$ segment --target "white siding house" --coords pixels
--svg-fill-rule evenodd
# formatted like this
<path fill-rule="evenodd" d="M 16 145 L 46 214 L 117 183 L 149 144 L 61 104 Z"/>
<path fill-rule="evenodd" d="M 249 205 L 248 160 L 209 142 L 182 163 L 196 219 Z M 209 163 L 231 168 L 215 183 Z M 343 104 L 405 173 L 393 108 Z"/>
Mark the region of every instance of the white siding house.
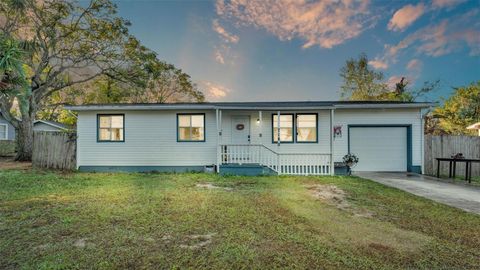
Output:
<path fill-rule="evenodd" d="M 4 140 L 11 141 L 15 140 L 16 136 L 16 131 L 13 125 L 4 118 L 1 112 L 0 113 L 0 140 Z"/>
<path fill-rule="evenodd" d="M 77 167 L 84 171 L 110 171 L 114 170 L 137 171 L 201 171 L 207 166 L 214 166 L 219 170 L 233 170 L 266 168 L 271 172 L 281 174 L 334 174 L 334 162 L 341 162 L 344 154 L 355 153 L 361 159 L 354 170 L 383 171 L 406 171 L 421 172 L 423 145 L 422 118 L 421 109 L 431 105 L 427 103 L 372 102 L 233 102 L 229 103 L 160 104 L 89 105 L 67 107 L 78 112 L 77 133 Z"/>
<path fill-rule="evenodd" d="M 4 117 L 0 111 L 0 140 L 14 141 L 16 138 L 16 130 L 14 126 L 8 121 Z M 35 120 L 33 127 L 34 131 L 65 131 L 69 128 L 60 123 L 51 121 L 41 120 Z"/>
<path fill-rule="evenodd" d="M 36 120 L 34 121 L 34 125 L 33 127 L 34 131 L 67 131 L 69 128 L 61 123 L 51 121 L 43 120 Z"/>

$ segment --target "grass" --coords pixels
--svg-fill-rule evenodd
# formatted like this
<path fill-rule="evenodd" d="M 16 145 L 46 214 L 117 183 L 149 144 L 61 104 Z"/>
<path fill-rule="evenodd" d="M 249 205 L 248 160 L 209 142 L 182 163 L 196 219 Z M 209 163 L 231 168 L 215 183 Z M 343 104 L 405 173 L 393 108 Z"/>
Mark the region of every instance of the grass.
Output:
<path fill-rule="evenodd" d="M 462 174 L 463 175 L 459 175 L 457 174 L 455 178 L 449 178 L 448 175 L 442 175 L 444 174 L 440 175 L 440 178 L 445 181 L 450 181 L 467 185 L 480 186 L 480 176 L 472 176 L 470 184 L 469 182 L 465 180 L 465 176 Z M 436 177 L 436 175 L 431 175 L 434 177 Z"/>
<path fill-rule="evenodd" d="M 376 268 L 389 269 L 408 268 L 439 269 L 480 269 L 480 216 L 468 213 L 360 178 L 349 177 L 221 177 L 216 175 L 198 174 L 93 174 L 80 173 L 64 174 L 46 171 L 2 170 L 0 174 L 0 269 L 71 269 L 152 268 L 267 269 L 278 268 L 369 269 Z M 348 208 L 335 206 L 336 200 L 326 201 L 313 197 L 308 185 L 334 185 L 345 192 Z M 196 187 L 200 183 L 210 183 L 220 188 L 210 189 Z M 370 213 L 371 217 L 357 213 Z"/>

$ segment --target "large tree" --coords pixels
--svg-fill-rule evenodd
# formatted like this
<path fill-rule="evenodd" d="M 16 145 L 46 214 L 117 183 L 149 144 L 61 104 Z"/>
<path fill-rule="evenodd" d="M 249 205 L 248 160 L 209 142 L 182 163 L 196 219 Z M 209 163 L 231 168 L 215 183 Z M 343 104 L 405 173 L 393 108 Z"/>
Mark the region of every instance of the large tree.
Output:
<path fill-rule="evenodd" d="M 128 31 L 129 22 L 116 15 L 116 6 L 108 0 L 92 0 L 88 3 L 62 0 L 2 0 L 0 4 L 0 29 L 6 39 L 18 41 L 23 50 L 22 59 L 26 85 L 18 84 L 15 90 L 0 91 L 0 108 L 5 116 L 18 130 L 17 137 L 18 151 L 16 160 L 30 160 L 32 155 L 33 137 L 33 121 L 38 111 L 48 104 L 51 97 L 60 91 L 85 83 L 102 76 L 127 84 L 146 88 L 153 75 L 169 69 L 166 64 L 157 60 L 155 54 L 140 44 Z M 25 102 L 18 102 L 20 114 L 20 118 L 15 118 L 11 113 L 12 106 L 19 97 Z M 2 70 L 2 78 L 8 78 L 6 71 Z"/>
<path fill-rule="evenodd" d="M 39 118 L 47 120 L 59 121 L 71 125 L 75 125 L 75 116 L 63 109 L 63 105 L 68 104 L 74 104 L 123 103 L 156 103 L 189 102 L 201 102 L 205 100 L 204 95 L 191 80 L 189 76 L 172 65 L 165 64 L 164 68 L 153 74 L 146 80 L 146 86 L 140 86 L 116 80 L 106 76 L 101 76 L 89 82 L 72 86 L 62 91 L 52 94 L 41 111 L 37 114 Z"/>
<path fill-rule="evenodd" d="M 357 59 L 349 58 L 339 72 L 343 80 L 341 87 L 341 98 L 345 100 L 360 101 L 401 101 L 410 102 L 414 101 L 437 88 L 439 81 L 426 81 L 419 89 L 412 89 L 409 82 L 405 77 L 401 77 L 392 87 L 386 82 L 383 72 L 372 69 L 368 64 L 369 60 L 366 54 L 362 52 Z"/>
<path fill-rule="evenodd" d="M 340 75 L 343 79 L 343 83 L 341 87 L 341 98 L 348 100 L 378 100 L 378 96 L 388 91 L 388 87 L 384 80 L 384 73 L 376 71 L 369 67 L 367 55 L 363 53 L 356 59 L 352 58 L 347 60 L 345 64 L 340 71 Z"/>
<path fill-rule="evenodd" d="M 434 109 L 427 119 L 427 133 L 440 134 L 447 134 L 460 135 L 464 134 L 469 135 L 476 135 L 476 130 L 467 130 L 466 127 L 477 122 L 480 122 L 480 80 L 467 86 L 454 88 L 454 93 L 447 99 L 446 99 L 442 105 Z"/>

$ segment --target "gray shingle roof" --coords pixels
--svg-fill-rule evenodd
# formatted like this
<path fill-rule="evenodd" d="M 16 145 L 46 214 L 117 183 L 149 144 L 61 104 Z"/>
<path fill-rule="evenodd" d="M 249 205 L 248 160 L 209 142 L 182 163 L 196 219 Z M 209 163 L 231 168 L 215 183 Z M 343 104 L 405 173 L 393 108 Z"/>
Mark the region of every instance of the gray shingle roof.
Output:
<path fill-rule="evenodd" d="M 426 108 L 434 105 L 433 103 L 419 102 L 378 101 L 280 101 L 276 102 L 214 102 L 192 103 L 139 103 L 129 104 L 125 103 L 115 104 L 92 104 L 72 106 L 66 106 L 66 108 L 75 111 L 102 110 L 143 110 L 194 109 L 305 109 L 328 108 Z"/>
<path fill-rule="evenodd" d="M 65 129 L 69 129 L 70 127 L 62 123 L 57 122 L 53 121 L 43 120 L 35 120 L 34 123 L 41 122 L 45 123 L 45 124 L 60 128 Z"/>

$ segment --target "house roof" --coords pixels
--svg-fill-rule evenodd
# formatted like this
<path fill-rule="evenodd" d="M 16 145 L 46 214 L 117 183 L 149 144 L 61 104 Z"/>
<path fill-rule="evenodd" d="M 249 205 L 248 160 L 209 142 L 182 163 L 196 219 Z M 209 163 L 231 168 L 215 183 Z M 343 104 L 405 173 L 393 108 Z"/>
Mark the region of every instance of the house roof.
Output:
<path fill-rule="evenodd" d="M 39 123 L 44 123 L 44 124 L 52 126 L 57 128 L 66 130 L 70 128 L 69 127 L 61 123 L 52 121 L 44 120 L 36 120 L 35 119 L 34 124 Z"/>
<path fill-rule="evenodd" d="M 66 130 L 70 128 L 70 127 L 61 123 L 53 121 L 43 120 L 36 120 L 32 123 L 36 124 L 37 123 L 44 123 L 44 124 L 52 126 L 57 128 Z M 0 116 L 3 116 L 3 114 L 1 110 L 0 111 Z M 20 121 L 21 119 L 17 117 L 15 117 L 16 119 Z"/>
<path fill-rule="evenodd" d="M 119 110 L 164 110 L 187 109 L 227 109 L 250 110 L 254 109 L 273 110 L 316 109 L 354 108 L 427 108 L 433 106 L 433 103 L 421 102 L 408 102 L 386 101 L 280 101 L 278 102 L 214 102 L 192 103 L 140 103 L 128 104 L 124 103 L 118 104 L 94 104 L 71 106 L 65 106 L 66 109 L 77 111 Z"/>

